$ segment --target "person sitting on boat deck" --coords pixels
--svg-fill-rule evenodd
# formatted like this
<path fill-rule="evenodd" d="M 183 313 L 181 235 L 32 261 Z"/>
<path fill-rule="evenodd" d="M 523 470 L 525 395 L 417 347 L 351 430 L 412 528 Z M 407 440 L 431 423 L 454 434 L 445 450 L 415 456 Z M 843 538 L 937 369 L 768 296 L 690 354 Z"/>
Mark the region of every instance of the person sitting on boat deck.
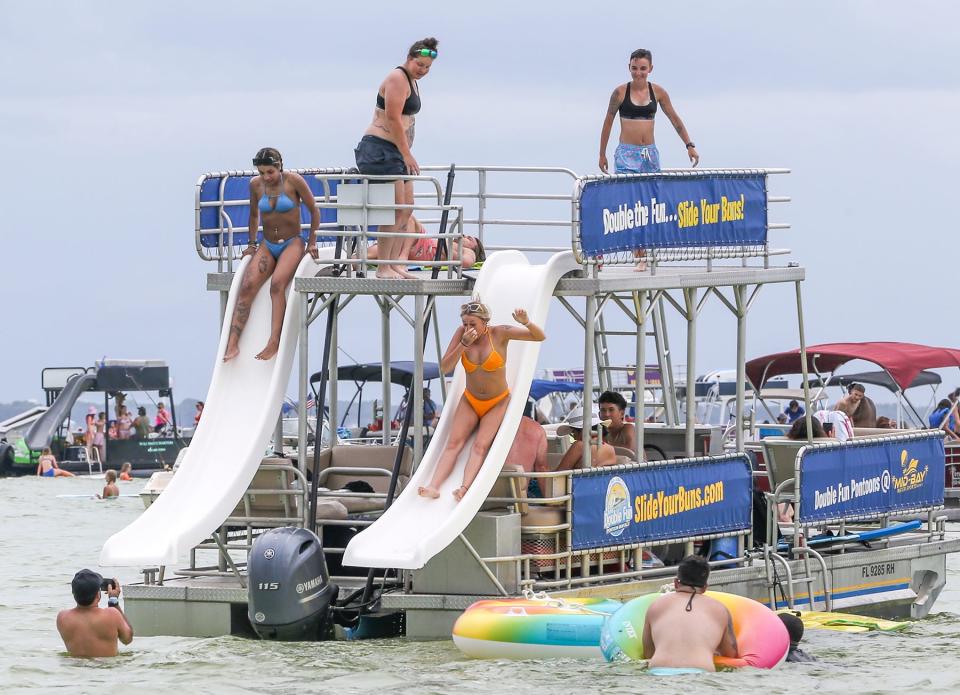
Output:
<path fill-rule="evenodd" d="M 38 460 L 38 466 L 36 475 L 39 477 L 75 477 L 73 473 L 59 468 L 55 457 L 52 453 L 51 449 L 49 447 L 42 449 L 42 453 Z"/>
<path fill-rule="evenodd" d="M 556 470 L 560 471 L 578 469 L 583 468 L 583 432 L 585 421 L 583 408 L 578 406 L 566 417 L 563 423 L 556 430 L 558 436 L 571 435 L 574 440 L 563 456 Z M 614 448 L 602 439 L 602 424 L 598 411 L 595 407 L 590 414 L 590 421 L 587 426 L 590 432 L 591 447 L 590 451 L 592 467 L 601 467 L 617 464 L 617 457 Z"/>
<path fill-rule="evenodd" d="M 654 675 L 672 675 L 715 671 L 713 659 L 715 654 L 727 657 L 738 657 L 738 648 L 731 615 L 726 607 L 717 600 L 703 595 L 707 589 L 710 568 L 706 559 L 696 554 L 685 558 L 679 563 L 673 591 L 658 598 L 649 607 L 646 613 L 642 636 L 644 656 L 648 659 L 648 672 Z"/>
<path fill-rule="evenodd" d="M 138 414 L 133 423 L 135 434 L 139 439 L 147 439 L 151 431 L 151 425 L 145 407 L 141 406 L 137 410 Z"/>
<path fill-rule="evenodd" d="M 614 89 L 609 101 L 606 115 L 601 128 L 599 167 L 604 174 L 608 173 L 607 147 L 615 116 L 620 115 L 620 138 L 615 153 L 615 174 L 633 174 L 654 173 L 661 171 L 659 154 L 654 137 L 654 122 L 659 104 L 685 145 L 692 166 L 696 167 L 699 162 L 699 155 L 681 119 L 675 110 L 668 94 L 662 86 L 650 82 L 648 78 L 653 68 L 651 51 L 644 49 L 637 49 L 631 53 L 628 65 L 631 81 Z M 646 270 L 645 251 L 634 252 L 638 262 L 636 270 Z M 640 102 L 635 102 L 634 95 Z"/>
<path fill-rule="evenodd" d="M 430 37 L 416 42 L 409 48 L 405 62 L 389 73 L 378 89 L 373 119 L 355 150 L 356 163 L 361 175 L 420 175 L 420 168 L 411 151 L 415 134 L 415 118 L 421 107 L 419 88 L 415 84 L 428 74 L 437 55 L 438 40 Z M 383 237 L 380 241 L 380 257 L 384 259 L 405 259 L 414 240 L 410 238 L 397 238 Z M 394 181 L 396 205 L 410 205 L 414 204 L 413 181 Z M 377 278 L 395 279 L 416 277 L 406 271 L 401 263 L 377 265 Z M 406 229 L 411 209 L 397 209 L 394 224 L 379 227 L 382 232 L 396 232 Z"/>
<path fill-rule="evenodd" d="M 75 608 L 59 612 L 56 622 L 58 631 L 70 656 L 91 658 L 116 656 L 118 652 L 118 640 L 128 646 L 133 640 L 133 629 L 120 608 L 119 599 L 121 591 L 120 583 L 115 579 L 105 581 L 101 575 L 88 569 L 83 569 L 76 573 L 71 583 L 73 596 L 77 604 Z M 108 595 L 108 607 L 104 609 L 99 608 L 101 592 L 105 587 Z"/>
<path fill-rule="evenodd" d="M 132 470 L 132 464 L 129 462 L 124 462 L 121 466 L 119 477 L 119 481 L 132 481 L 133 479 L 131 474 Z"/>
<path fill-rule="evenodd" d="M 950 439 L 955 440 L 960 439 L 956 421 L 956 412 L 959 405 L 960 407 L 960 401 L 952 403 L 947 399 L 942 399 L 938 404 L 936 409 L 929 415 L 928 422 L 931 429 L 941 429 L 945 431 Z"/>
<path fill-rule="evenodd" d="M 425 237 L 416 240 L 408 247 L 406 258 L 413 263 L 429 262 L 434 260 L 438 244 L 438 239 Z M 463 268 L 469 269 L 479 262 L 483 262 L 486 257 L 482 243 L 476 236 L 464 235 L 462 242 L 463 254 L 462 252 Z M 440 261 L 446 261 L 451 254 L 454 260 L 460 259 L 460 243 L 453 239 L 446 239 L 446 247 L 452 254 L 445 251 L 441 254 Z M 423 224 L 411 214 L 406 231 L 413 233 L 426 234 Z M 380 258 L 380 246 L 378 242 L 369 246 L 367 252 L 367 259 L 376 260 Z"/>
<path fill-rule="evenodd" d="M 876 407 L 873 401 L 865 395 L 865 387 L 858 383 L 850 383 L 847 388 L 847 394 L 836 403 L 834 410 L 844 412 L 850 419 L 854 427 L 875 427 L 876 421 Z"/>
<path fill-rule="evenodd" d="M 853 424 L 849 416 L 843 410 L 833 410 L 821 409 L 812 414 L 814 418 L 819 420 L 827 437 L 832 437 L 838 439 L 842 442 L 854 437 Z"/>
<path fill-rule="evenodd" d="M 102 493 L 97 495 L 98 499 L 104 499 L 117 498 L 121 495 L 117 484 L 117 472 L 111 468 L 105 472 L 105 485 L 102 491 Z"/>
<path fill-rule="evenodd" d="M 807 440 L 807 422 L 805 417 L 795 421 L 787 432 L 786 437 L 793 440 Z M 812 433 L 812 438 L 823 438 L 827 437 L 822 424 L 819 419 L 815 417 L 811 417 Z"/>
<path fill-rule="evenodd" d="M 804 633 L 804 626 L 802 621 L 797 615 L 787 612 L 777 614 L 786 628 L 790 639 L 790 645 L 788 653 L 785 660 L 791 663 L 802 663 L 817 662 L 816 658 L 802 650 L 799 645 Z"/>
<path fill-rule="evenodd" d="M 294 172 L 284 172 L 282 156 L 276 148 L 266 147 L 259 150 L 252 160 L 259 173 L 249 181 L 249 242 L 241 257 L 252 257 L 246 266 L 233 314 L 223 361 L 227 362 L 239 355 L 239 340 L 250 314 L 252 304 L 261 287 L 271 276 L 270 293 L 272 311 L 270 336 L 265 347 L 254 357 L 259 360 L 271 360 L 278 351 L 283 320 L 286 307 L 286 291 L 306 251 L 316 260 L 318 255 L 316 236 L 320 220 L 320 215 L 312 192 L 302 176 Z M 301 206 L 306 206 L 311 218 L 309 235 L 305 246 L 301 236 Z M 263 223 L 263 242 L 258 244 L 257 236 L 261 215 Z"/>
<path fill-rule="evenodd" d="M 609 421 L 604 430 L 605 441 L 612 446 L 624 448 L 636 452 L 636 440 L 635 425 L 624 421 L 627 402 L 621 394 L 614 391 L 606 391 L 599 396 L 598 403 L 599 420 Z"/>
<path fill-rule="evenodd" d="M 783 411 L 783 415 L 785 415 L 787 420 L 786 424 L 792 424 L 798 419 L 804 416 L 806 411 L 796 400 L 791 400 Z"/>
<path fill-rule="evenodd" d="M 461 325 L 455 332 L 440 364 L 442 374 L 451 374 L 458 360 L 462 365 L 467 378 L 462 400 L 456 406 L 447 441 L 429 484 L 418 488 L 419 495 L 434 498 L 439 497 L 439 488 L 452 472 L 461 451 L 470 435 L 476 430 L 476 436 L 464 470 L 462 483 L 452 494 L 459 501 L 464 496 L 477 475 L 502 421 L 510 395 L 506 377 L 506 359 L 508 343 L 512 340 L 541 342 L 546 338 L 543 330 L 530 320 L 525 309 L 516 308 L 511 317 L 522 326 L 490 325 L 491 311 L 476 295 L 473 300 L 461 306 Z"/>
<path fill-rule="evenodd" d="M 897 422 L 886 416 L 878 416 L 876 423 L 876 427 L 878 428 L 897 429 Z"/>
<path fill-rule="evenodd" d="M 202 416 L 205 405 L 204 401 L 198 401 L 195 405 L 195 410 L 196 410 L 194 418 L 194 426 L 196 427 L 199 423 Z"/>

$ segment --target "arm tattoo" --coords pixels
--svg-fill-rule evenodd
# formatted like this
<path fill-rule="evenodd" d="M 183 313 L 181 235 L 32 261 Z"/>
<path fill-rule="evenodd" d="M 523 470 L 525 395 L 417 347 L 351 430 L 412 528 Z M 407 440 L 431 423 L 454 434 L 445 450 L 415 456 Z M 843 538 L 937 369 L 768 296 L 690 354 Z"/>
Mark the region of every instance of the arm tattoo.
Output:
<path fill-rule="evenodd" d="M 618 111 L 619 107 L 620 99 L 618 99 L 617 90 L 615 89 L 612 94 L 609 101 L 608 110 L 608 115 L 614 115 Z"/>

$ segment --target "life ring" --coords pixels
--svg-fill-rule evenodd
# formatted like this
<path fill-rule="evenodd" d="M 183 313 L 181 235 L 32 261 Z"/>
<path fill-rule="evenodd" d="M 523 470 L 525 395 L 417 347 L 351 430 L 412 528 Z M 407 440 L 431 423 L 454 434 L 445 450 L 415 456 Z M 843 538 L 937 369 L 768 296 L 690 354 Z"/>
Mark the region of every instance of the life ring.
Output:
<path fill-rule="evenodd" d="M 453 641 L 464 654 L 474 658 L 506 658 L 517 659 L 566 657 L 603 659 L 599 646 L 601 630 L 606 620 L 623 605 L 617 600 L 598 598 L 554 599 L 542 596 L 517 599 L 502 599 L 484 600 L 474 603 L 458 618 L 453 629 Z"/>
<path fill-rule="evenodd" d="M 763 604 L 748 598 L 723 592 L 707 591 L 706 595 L 721 602 L 730 612 L 740 656 L 735 658 L 715 656 L 713 661 L 717 667 L 738 668 L 748 666 L 767 669 L 773 668 L 781 663 L 786 656 L 790 645 L 787 630 L 777 615 Z M 601 649 L 607 661 L 644 659 L 642 637 L 645 616 L 648 607 L 663 594 L 655 593 L 636 598 L 623 605 L 605 624 L 601 634 Z"/>

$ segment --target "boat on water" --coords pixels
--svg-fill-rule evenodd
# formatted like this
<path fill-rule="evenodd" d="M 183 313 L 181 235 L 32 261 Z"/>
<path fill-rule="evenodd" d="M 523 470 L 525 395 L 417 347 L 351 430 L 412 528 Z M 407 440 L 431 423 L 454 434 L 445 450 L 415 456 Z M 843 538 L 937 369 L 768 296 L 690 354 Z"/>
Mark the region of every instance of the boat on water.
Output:
<path fill-rule="evenodd" d="M 783 227 L 766 216 L 787 198 L 768 193 L 768 180 L 787 170 L 677 170 L 655 175 L 591 177 L 560 168 L 473 166 L 456 168 L 477 183 L 454 193 L 447 167 L 425 167 L 415 181 L 418 208 L 436 239 L 456 244 L 467 227 L 484 241 L 489 254 L 479 272 L 436 260 L 414 280 L 376 279 L 365 251 L 371 224 L 392 207 L 378 179 L 337 169 L 299 170 L 316 192 L 326 244 L 319 263 L 304 258 L 290 287 L 279 353 L 268 365 L 254 364 L 251 351 L 265 341 L 270 305 L 267 288 L 255 299 L 237 360 L 215 363 L 205 414 L 166 492 L 130 526 L 105 541 L 100 564 L 134 566 L 144 571 L 145 583 L 125 587 L 127 613 L 140 635 L 281 634 L 271 616 L 287 615 L 308 588 L 331 598 L 315 611 L 313 635 L 449 637 L 456 618 L 475 601 L 544 590 L 559 598 L 627 600 L 656 591 L 674 575 L 678 557 L 698 550 L 714 557 L 710 588 L 754 599 L 774 608 L 853 612 L 892 618 L 923 618 L 946 583 L 946 555 L 960 550 L 960 542 L 946 537 L 942 515 L 946 461 L 942 436 L 938 431 L 858 432 L 851 441 L 748 441 L 744 419 L 748 380 L 759 389 L 781 368 L 762 370 L 746 360 L 747 318 L 757 293 L 781 285 L 795 298 L 799 372 L 806 385 L 825 355 L 805 348 L 802 318 L 802 266 L 774 263 L 789 252 L 772 247 L 767 233 Z M 305 403 L 312 385 L 320 413 L 329 404 L 331 422 L 338 422 L 335 375 L 340 315 L 372 300 L 380 315 L 366 324 L 380 333 L 383 410 L 391 413 L 391 361 L 398 348 L 413 355 L 410 384 L 424 384 L 427 347 L 443 343 L 434 313 L 438 304 L 460 301 L 478 292 L 500 322 L 521 302 L 540 326 L 558 306 L 572 317 L 582 360 L 583 402 L 616 385 L 615 376 L 656 358 L 660 380 L 672 381 L 671 355 L 681 354 L 666 336 L 666 311 L 675 311 L 685 323 L 685 384 L 695 384 L 699 315 L 708 303 L 731 311 L 737 330 L 732 438 L 724 438 L 725 427 L 697 423 L 697 389 L 685 389 L 682 416 L 674 384 L 658 383 L 659 404 L 648 401 L 647 369 L 634 370 L 632 403 L 645 403 L 644 414 L 636 423 L 637 451 L 614 466 L 594 468 L 587 448 L 581 470 L 555 471 L 569 441 L 547 433 L 547 471 L 504 465 L 522 420 L 525 399 L 512 399 L 477 479 L 458 503 L 451 495 L 466 461 L 463 454 L 436 501 L 418 496 L 415 489 L 428 481 L 449 435 L 449 414 L 462 398 L 465 377 L 459 365 L 449 385 L 440 422 L 431 434 L 424 429 L 421 389 L 412 387 L 402 423 L 384 421 L 377 445 L 357 446 L 337 440 L 329 449 L 308 448 L 307 410 L 300 408 L 296 458 L 265 457 L 297 353 L 298 403 Z M 222 317 L 232 311 L 243 265 L 250 172 L 206 174 L 197 184 L 195 240 L 200 257 L 218 265 L 206 283 L 221 296 Z M 290 526 L 318 532 L 322 563 L 264 579 L 249 572 L 282 550 L 262 541 L 270 529 Z M 513 393 L 527 393 L 537 370 L 539 343 L 522 343 L 508 349 L 507 380 Z M 498 230 L 549 229 L 551 245 L 492 243 Z M 676 212 L 696 199 L 726 212 L 687 229 L 690 218 Z M 552 215 L 533 211 L 527 219 L 494 210 L 507 199 L 539 211 L 546 200 L 556 205 Z M 793 532 L 779 538 L 778 503 L 794 506 Z M 924 518 L 922 525 L 896 525 L 890 517 L 907 512 Z M 647 443 L 665 451 L 665 461 L 643 461 Z M 310 339 L 321 340 L 322 360 L 311 369 Z M 411 343 L 392 326 L 392 316 L 409 324 Z M 635 272 L 637 249 L 646 251 L 647 272 Z M 533 193 L 517 192 L 531 179 L 544 186 Z M 809 387 L 803 388 L 806 412 L 815 407 Z M 838 540 L 816 545 L 805 540 L 828 535 Z M 526 494 L 535 479 L 543 496 Z M 905 375 L 890 369 L 900 386 Z"/>
<path fill-rule="evenodd" d="M 106 465 L 118 469 L 122 463 L 130 462 L 134 476 L 144 477 L 173 465 L 180 450 L 189 445 L 192 428 L 179 428 L 168 366 L 161 360 L 131 360 L 105 359 L 92 367 L 49 367 L 42 370 L 41 379 L 47 404 L 29 410 L 0 424 L 0 441 L 8 446 L 0 449 L 0 475 L 31 475 L 35 473 L 42 450 L 49 447 L 62 469 L 75 473 L 102 473 Z M 154 393 L 170 402 L 170 424 L 162 431 L 152 431 L 146 435 L 117 436 L 113 428 L 104 423 L 102 447 L 83 445 L 83 427 L 75 425 L 70 414 L 79 398 L 90 392 L 103 394 L 102 412 L 110 414 L 108 420 L 115 423 L 128 395 L 138 393 Z"/>

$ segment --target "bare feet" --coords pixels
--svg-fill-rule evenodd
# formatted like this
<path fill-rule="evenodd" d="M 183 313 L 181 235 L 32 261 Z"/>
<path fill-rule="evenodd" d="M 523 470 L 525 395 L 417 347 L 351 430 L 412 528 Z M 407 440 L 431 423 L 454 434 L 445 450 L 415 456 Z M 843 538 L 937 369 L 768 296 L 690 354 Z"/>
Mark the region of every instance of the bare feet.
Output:
<path fill-rule="evenodd" d="M 234 358 L 239 354 L 239 350 L 238 346 L 234 345 L 232 347 L 228 345 L 224 353 L 223 362 L 227 362 Z"/>
<path fill-rule="evenodd" d="M 454 497 L 458 502 L 462 500 L 468 489 L 468 487 L 463 485 L 455 489 L 452 493 Z"/>
<path fill-rule="evenodd" d="M 401 279 L 404 277 L 395 270 L 394 266 L 386 265 L 377 266 L 376 275 L 377 279 Z"/>
<path fill-rule="evenodd" d="M 418 494 L 423 497 L 434 499 L 439 498 L 440 494 L 437 489 L 431 486 L 419 486 L 418 489 Z"/>
<path fill-rule="evenodd" d="M 402 278 L 407 279 L 417 279 L 417 276 L 407 271 L 401 266 L 397 267 L 397 271 Z"/>
<path fill-rule="evenodd" d="M 640 251 L 635 251 L 634 256 L 636 260 L 635 272 L 643 272 L 647 270 L 646 255 L 645 250 Z"/>
<path fill-rule="evenodd" d="M 270 340 L 265 348 L 255 356 L 256 359 L 266 361 L 272 359 L 277 354 L 279 347 L 279 340 Z"/>

